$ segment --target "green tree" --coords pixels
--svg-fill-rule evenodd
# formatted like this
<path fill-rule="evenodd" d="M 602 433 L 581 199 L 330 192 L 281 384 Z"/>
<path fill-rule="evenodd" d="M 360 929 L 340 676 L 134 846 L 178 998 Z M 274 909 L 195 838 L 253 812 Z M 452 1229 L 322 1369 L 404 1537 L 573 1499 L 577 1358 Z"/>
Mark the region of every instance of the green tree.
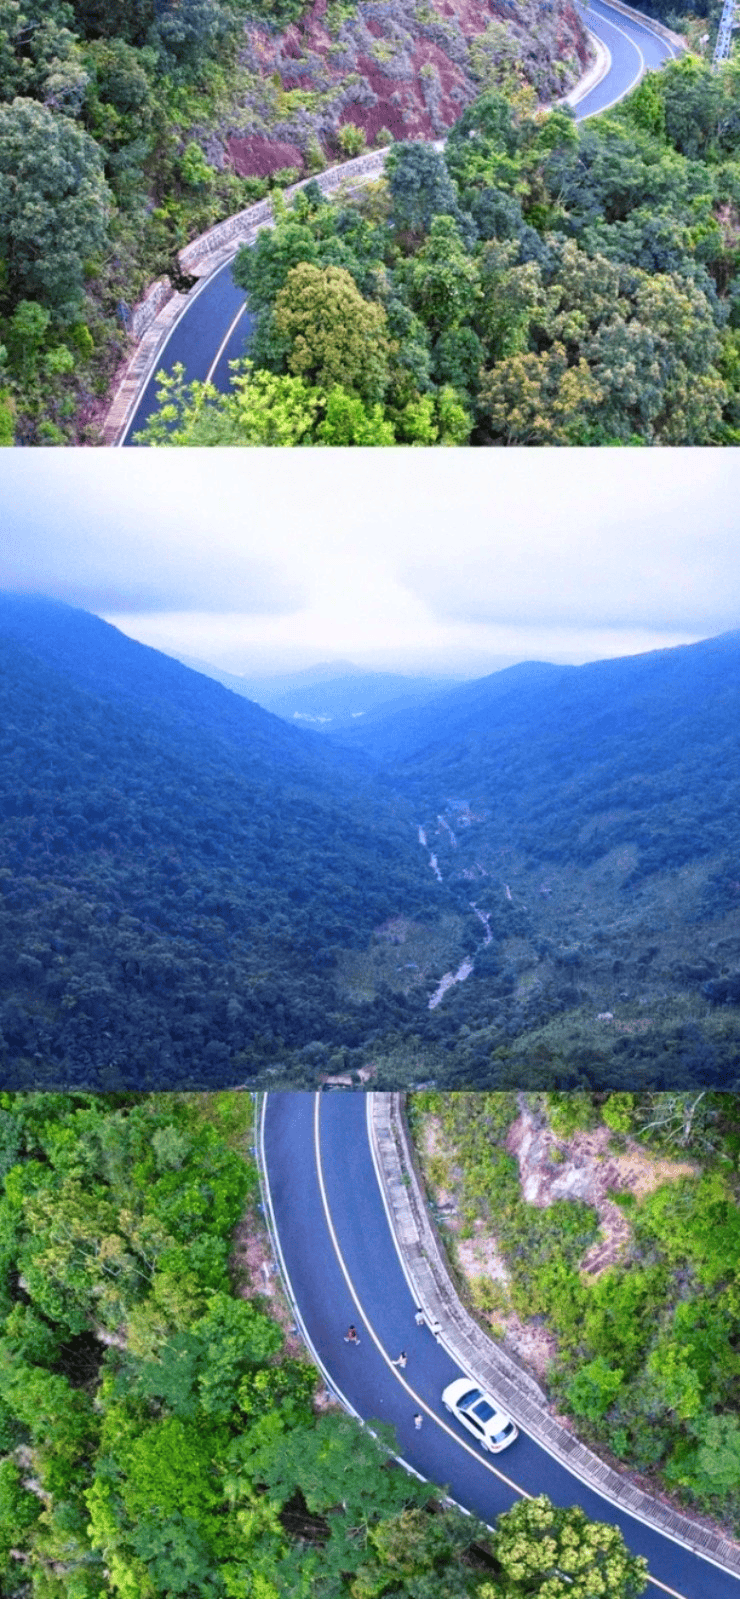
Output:
<path fill-rule="evenodd" d="M 172 375 L 160 374 L 160 409 L 152 415 L 138 441 L 155 446 L 242 446 L 254 445 L 284 447 L 304 445 L 345 446 L 388 446 L 396 442 L 392 423 L 384 417 L 380 404 L 366 405 L 360 397 L 338 386 L 327 392 L 306 384 L 302 378 L 275 374 L 246 361 L 235 363 L 230 390 L 224 396 L 211 386 L 197 383 L 184 385 L 182 368 L 176 367 Z"/>
<path fill-rule="evenodd" d="M 341 267 L 318 268 L 306 262 L 291 269 L 284 287 L 276 297 L 273 321 L 278 334 L 285 339 L 288 349 L 286 360 L 290 371 L 315 385 L 330 389 L 335 386 L 357 393 L 371 405 L 382 399 L 388 382 L 388 360 L 392 347 L 387 334 L 387 319 L 382 307 L 363 299 L 349 273 Z"/>
<path fill-rule="evenodd" d="M 61 318 L 70 317 L 84 295 L 85 265 L 102 248 L 106 238 L 111 194 L 104 179 L 102 155 L 95 143 L 67 117 L 61 117 L 30 100 L 15 99 L 10 106 L 0 107 L 0 254 L 6 262 L 10 300 L 35 300 Z"/>
<path fill-rule="evenodd" d="M 155 18 L 155 0 L 128 0 L 124 10 L 115 0 L 72 0 L 73 9 L 77 28 L 83 37 L 90 39 L 105 38 L 121 38 L 135 44 L 143 44 Z"/>
<path fill-rule="evenodd" d="M 524 353 L 506 358 L 482 374 L 479 401 L 480 411 L 490 424 L 494 434 L 510 444 L 575 444 L 587 441 L 590 424 L 601 401 L 602 391 L 583 358 L 570 366 L 565 346 L 557 341 L 551 349 L 540 354 Z"/>
<path fill-rule="evenodd" d="M 354 157 L 360 154 L 366 147 L 366 135 L 362 128 L 351 122 L 341 124 L 337 134 L 338 141 L 343 154 L 349 157 Z"/>
<path fill-rule="evenodd" d="M 583 1364 L 567 1386 L 566 1395 L 568 1403 L 575 1414 L 594 1421 L 604 1416 L 618 1395 L 623 1383 L 624 1371 L 611 1367 L 603 1356 L 598 1356 L 593 1360 Z"/>
<path fill-rule="evenodd" d="M 12 1547 L 24 1541 L 24 1534 L 37 1523 L 45 1504 L 38 1495 L 27 1490 L 24 1485 L 21 1471 L 16 1461 L 10 1458 L 0 1460 L 0 1572 L 2 1568 L 3 1557 L 7 1558 Z"/>
<path fill-rule="evenodd" d="M 396 226 L 417 235 L 427 232 L 435 218 L 441 215 L 457 216 L 459 212 L 457 189 L 449 174 L 443 155 L 430 144 L 419 142 L 407 142 L 394 145 L 386 161 L 385 174 L 389 183 Z"/>
<path fill-rule="evenodd" d="M 5 389 L 0 388 L 0 447 L 10 447 L 14 444 L 15 432 L 15 421 L 13 401 L 10 392 Z"/>
<path fill-rule="evenodd" d="M 313 442 L 313 434 L 321 404 L 321 394 L 298 377 L 274 374 L 263 369 L 255 371 L 251 362 L 245 361 L 234 365 L 231 387 L 226 395 L 220 394 L 212 385 L 199 383 L 185 384 L 183 368 L 177 365 L 172 374 L 159 373 L 158 408 L 136 441 L 153 446 L 292 446 Z"/>
<path fill-rule="evenodd" d="M 740 1482 L 740 1424 L 734 1415 L 711 1415 L 701 1424 L 700 1431 L 701 1442 L 696 1455 L 696 1485 L 702 1490 L 711 1494 L 721 1494 L 727 1490 L 737 1492 Z"/>
<path fill-rule="evenodd" d="M 86 90 L 86 75 L 76 40 L 67 25 L 71 19 L 69 9 L 62 3 L 56 5 L 40 0 L 24 0 L 22 7 L 18 0 L 0 0 L 0 101 L 9 102 L 20 96 L 41 100 L 50 107 L 74 115 L 79 112 Z"/>
<path fill-rule="evenodd" d="M 579 1507 L 564 1508 L 553 1506 L 544 1495 L 530 1500 L 522 1500 L 498 1519 L 492 1542 L 495 1556 L 505 1572 L 506 1584 L 503 1591 L 507 1598 L 542 1595 L 542 1599 L 637 1599 L 647 1587 L 647 1563 L 643 1558 L 629 1555 L 619 1528 L 589 1520 Z M 486 1599 L 486 1584 L 479 1591 L 481 1599 Z"/>
<path fill-rule="evenodd" d="M 234 281 L 248 293 L 251 308 L 258 312 L 270 309 L 278 293 L 283 287 L 292 268 L 302 262 L 318 262 L 318 245 L 310 226 L 291 215 L 278 220 L 274 229 L 262 229 L 253 247 L 244 247 L 237 252 L 232 271 Z"/>
<path fill-rule="evenodd" d="M 359 395 L 349 394 L 343 388 L 335 387 L 329 391 L 324 406 L 324 414 L 315 431 L 315 442 L 327 446 L 346 446 L 385 447 L 395 444 L 395 436 L 392 422 L 385 418 L 381 405 L 366 406 Z"/>
<path fill-rule="evenodd" d="M 408 263 L 404 276 L 411 306 L 435 335 L 447 331 L 473 319 L 480 291 L 477 267 L 465 249 L 456 223 L 451 216 L 440 216 L 433 219 L 425 242 Z"/>
<path fill-rule="evenodd" d="M 485 246 L 480 263 L 482 299 L 480 327 L 493 363 L 527 350 L 533 321 L 544 314 L 546 295 L 540 267 L 535 260 L 517 264 L 518 246 L 514 241 L 495 241 Z"/>
<path fill-rule="evenodd" d="M 51 311 L 36 302 L 23 299 L 17 304 L 7 327 L 8 351 L 13 369 L 27 381 L 37 369 L 51 319 Z"/>

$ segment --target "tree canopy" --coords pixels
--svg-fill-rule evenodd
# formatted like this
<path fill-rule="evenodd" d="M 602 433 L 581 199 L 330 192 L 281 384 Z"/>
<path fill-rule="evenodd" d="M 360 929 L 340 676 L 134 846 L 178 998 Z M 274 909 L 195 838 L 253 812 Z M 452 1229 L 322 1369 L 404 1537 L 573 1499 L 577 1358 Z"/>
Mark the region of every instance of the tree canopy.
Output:
<path fill-rule="evenodd" d="M 679 445 L 733 442 L 738 418 L 737 265 L 730 218 L 740 202 L 734 159 L 740 124 L 733 110 L 736 67 L 715 74 L 691 56 L 646 79 L 615 112 L 578 127 L 563 109 L 538 114 L 491 90 L 463 112 L 442 150 L 420 143 L 398 143 L 389 152 L 384 182 L 354 199 L 328 203 L 308 188 L 236 262 L 235 277 L 248 291 L 257 322 L 248 353 L 256 368 L 302 375 L 313 387 L 339 387 L 382 409 L 397 442 L 556 445 Z M 375 356 L 363 370 L 362 339 Z M 365 442 L 348 428 L 342 442 Z M 695 110 L 682 112 L 684 90 Z"/>
<path fill-rule="evenodd" d="M 631 1599 L 642 1590 L 622 1579 L 638 1565 L 626 1555 L 618 1534 L 537 1501 L 537 1525 L 511 1511 L 495 1535 L 440 1502 L 438 1491 L 401 1469 L 387 1452 L 391 1434 L 378 1423 L 384 1443 L 336 1408 L 318 1414 L 313 1403 L 318 1373 L 304 1360 L 286 1354 L 282 1330 L 229 1253 L 236 1222 L 258 1248 L 266 1246 L 256 1208 L 257 1175 L 246 1154 L 252 1111 L 249 1096 L 236 1092 L 217 1096 L 0 1095 L 0 1580 L 7 1599 L 161 1599 L 175 1595 L 233 1599 L 432 1599 L 441 1591 L 455 1599 L 540 1592 L 516 1579 L 523 1558 L 541 1573 L 542 1530 L 559 1529 L 558 1559 L 594 1573 L 608 1563 L 611 1599 Z M 578 1561 L 568 1540 L 568 1528 L 576 1528 Z"/>

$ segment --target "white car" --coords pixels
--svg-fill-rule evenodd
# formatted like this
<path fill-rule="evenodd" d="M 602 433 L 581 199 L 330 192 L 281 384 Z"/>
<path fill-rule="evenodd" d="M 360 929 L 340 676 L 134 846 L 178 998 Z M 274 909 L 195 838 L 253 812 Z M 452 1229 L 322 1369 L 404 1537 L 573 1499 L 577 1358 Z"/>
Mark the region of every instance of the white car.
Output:
<path fill-rule="evenodd" d="M 512 1443 L 518 1436 L 518 1429 L 509 1416 L 499 1408 L 494 1399 L 479 1388 L 470 1378 L 461 1377 L 446 1387 L 442 1395 L 442 1401 L 448 1411 L 455 1416 L 488 1452 L 499 1452 Z"/>

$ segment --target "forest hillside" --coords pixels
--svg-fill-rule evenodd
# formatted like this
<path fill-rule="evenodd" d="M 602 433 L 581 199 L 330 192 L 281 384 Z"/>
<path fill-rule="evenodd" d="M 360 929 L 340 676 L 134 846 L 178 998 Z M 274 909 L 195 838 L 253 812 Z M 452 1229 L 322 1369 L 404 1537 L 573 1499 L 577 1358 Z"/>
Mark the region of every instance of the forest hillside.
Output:
<path fill-rule="evenodd" d="M 452 124 L 462 108 L 491 84 L 526 85 L 537 99 L 552 100 L 576 82 L 590 47 L 572 0 L 557 0 L 543 8 L 528 0 L 457 0 L 457 5 L 409 0 L 314 0 L 132 0 L 124 6 L 103 0 L 0 0 L 0 258 L 0 441 L 24 444 L 100 444 L 109 390 L 125 354 L 134 309 L 151 283 L 162 276 L 184 288 L 177 252 L 201 232 L 267 194 L 369 145 L 382 145 L 398 137 L 435 138 Z"/>
<path fill-rule="evenodd" d="M 0 1062 L 7 1086 L 205 1087 L 245 1082 L 309 1088 L 325 1076 L 395 1085 L 433 1080 L 444 1086 L 502 1086 L 541 1074 L 544 1086 L 734 1085 L 740 1058 L 739 799 L 740 638 L 735 633 L 692 646 L 581 667 L 524 664 L 457 687 L 434 702 L 320 735 L 285 721 L 79 610 L 26 596 L 0 600 L 2 735 L 0 742 Z"/>

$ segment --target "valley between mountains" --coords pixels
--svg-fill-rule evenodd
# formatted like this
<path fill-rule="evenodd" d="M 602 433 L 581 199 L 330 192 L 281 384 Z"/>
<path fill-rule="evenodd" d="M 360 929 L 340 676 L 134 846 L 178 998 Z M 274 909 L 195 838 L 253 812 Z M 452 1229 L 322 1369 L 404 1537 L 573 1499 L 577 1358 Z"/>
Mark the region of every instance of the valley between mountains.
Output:
<path fill-rule="evenodd" d="M 200 673 L 132 641 L 89 614 L 43 600 L 5 595 L 0 602 L 3 699 L 0 811 L 0 1078 L 4 1086 L 124 1089 L 231 1086 L 312 1087 L 325 1080 L 382 1086 L 601 1088 L 736 1087 L 740 1054 L 740 751 L 740 634 L 581 668 L 529 663 L 424 695 L 318 734 L 285 721 Z"/>

